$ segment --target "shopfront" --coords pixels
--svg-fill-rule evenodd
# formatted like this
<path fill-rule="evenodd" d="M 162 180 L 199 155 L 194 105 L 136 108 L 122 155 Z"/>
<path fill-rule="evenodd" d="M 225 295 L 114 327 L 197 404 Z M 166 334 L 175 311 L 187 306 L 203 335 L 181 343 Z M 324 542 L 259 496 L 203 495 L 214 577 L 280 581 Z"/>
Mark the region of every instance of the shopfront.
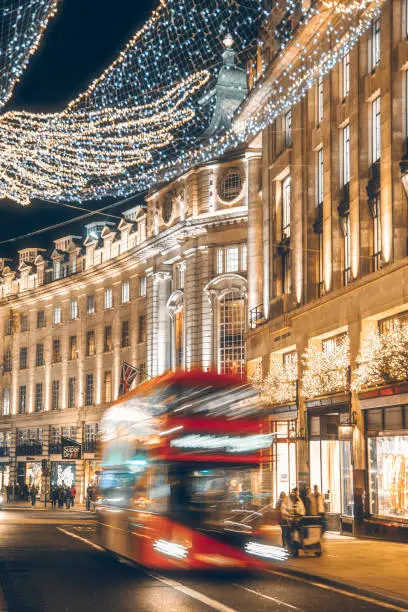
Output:
<path fill-rule="evenodd" d="M 51 461 L 51 487 L 66 486 L 70 486 L 75 485 L 76 479 L 76 467 L 75 462 L 61 461 Z"/>
<path fill-rule="evenodd" d="M 17 481 L 22 488 L 26 484 L 30 488 L 34 485 L 41 496 L 42 489 L 42 466 L 41 461 L 29 460 L 31 461 L 19 461 L 17 464 Z"/>
<path fill-rule="evenodd" d="M 341 439 L 339 433 L 341 425 L 349 421 L 350 409 L 348 404 L 333 405 L 327 406 L 308 406 L 309 452 L 310 486 L 317 485 L 324 496 L 327 521 L 329 530 L 349 533 L 353 532 L 354 499 L 353 490 L 353 478 L 352 445 L 351 439 Z"/>
<path fill-rule="evenodd" d="M 270 450 L 270 460 L 268 473 L 264 467 L 263 482 L 263 489 L 272 493 L 272 502 L 275 506 L 279 497 L 282 492 L 289 494 L 292 489 L 298 485 L 297 449 L 296 442 L 296 429 L 297 409 L 295 405 L 283 408 L 279 408 L 270 415 L 270 432 L 274 434 L 273 439 L 273 443 Z"/>
<path fill-rule="evenodd" d="M 377 523 L 375 533 L 392 537 L 405 530 L 408 539 L 408 405 L 387 406 L 364 409 L 366 438 L 368 483 L 367 510 L 369 517 L 367 523 L 368 531 L 373 532 L 373 526 Z M 361 401 L 363 408 L 367 408 L 366 403 Z"/>

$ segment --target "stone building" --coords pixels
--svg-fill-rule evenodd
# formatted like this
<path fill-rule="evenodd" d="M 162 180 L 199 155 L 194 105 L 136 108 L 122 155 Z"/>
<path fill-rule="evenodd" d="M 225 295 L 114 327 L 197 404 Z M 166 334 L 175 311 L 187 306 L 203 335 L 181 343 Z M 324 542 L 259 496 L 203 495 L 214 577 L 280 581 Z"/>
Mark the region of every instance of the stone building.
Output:
<path fill-rule="evenodd" d="M 95 474 L 95 456 L 98 425 L 102 411 L 118 394 L 122 361 L 138 367 L 137 383 L 173 368 L 215 368 L 222 372 L 243 373 L 245 365 L 244 341 L 247 307 L 247 210 L 259 196 L 260 158 L 256 150 L 248 147 L 205 165 L 192 168 L 170 184 L 164 183 L 151 190 L 144 202 L 122 212 L 122 220 L 118 223 L 95 221 L 87 225 L 85 237 L 68 235 L 55 240 L 52 249 L 28 248 L 19 251 L 18 262 L 0 259 L 0 353 L 3 357 L 0 378 L 0 486 L 9 482 L 36 483 L 42 492 L 58 482 L 75 482 L 80 500 Z M 213 93 L 215 109 L 206 136 L 226 127 L 232 113 L 247 94 L 245 71 L 235 65 L 235 57 L 228 39 L 218 80 Z M 74 461 L 63 459 L 61 453 L 61 436 L 81 443 L 82 457 Z M 48 468 L 50 477 L 42 475 L 43 465 Z"/>
<path fill-rule="evenodd" d="M 284 111 L 251 145 L 262 146 L 262 199 L 249 208 L 248 275 L 249 324 L 246 345 L 249 371 L 265 379 L 262 386 L 271 403 L 271 425 L 278 434 L 273 450 L 273 498 L 294 486 L 306 487 L 317 484 L 324 494 L 331 527 L 351 532 L 406 537 L 408 532 L 408 387 L 401 382 L 408 377 L 404 346 L 408 272 L 407 150 L 408 124 L 408 9 L 406 0 L 386 0 L 379 15 L 359 41 L 326 75 L 318 78 L 303 99 Z M 269 18 L 261 47 L 263 72 L 258 86 L 253 88 L 241 110 L 239 120 L 243 121 L 268 101 L 269 85 L 286 71 L 290 60 L 294 72 L 301 60 L 294 51 L 299 40 L 304 42 L 313 32 L 315 16 L 301 24 L 296 16 L 283 27 L 292 31 L 292 40 L 282 52 L 276 35 L 283 29 L 279 2 Z"/>

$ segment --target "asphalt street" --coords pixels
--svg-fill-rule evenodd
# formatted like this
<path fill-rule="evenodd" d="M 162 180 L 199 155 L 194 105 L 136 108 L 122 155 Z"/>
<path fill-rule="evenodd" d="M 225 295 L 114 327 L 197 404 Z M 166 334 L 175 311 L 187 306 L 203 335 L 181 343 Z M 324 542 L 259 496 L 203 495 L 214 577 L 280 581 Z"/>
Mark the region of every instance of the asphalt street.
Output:
<path fill-rule="evenodd" d="M 96 546 L 96 528 L 93 515 L 78 511 L 38 512 L 4 510 L 0 512 L 0 612 L 80 612 L 84 611 L 165 612 L 191 612 L 213 610 L 224 612 L 301 611 L 305 612 L 348 611 L 353 612 L 395 610 L 402 609 L 354 595 L 350 596 L 322 585 L 316 586 L 308 581 L 285 576 L 279 573 L 237 574 L 171 574 L 153 573 L 113 557 Z"/>

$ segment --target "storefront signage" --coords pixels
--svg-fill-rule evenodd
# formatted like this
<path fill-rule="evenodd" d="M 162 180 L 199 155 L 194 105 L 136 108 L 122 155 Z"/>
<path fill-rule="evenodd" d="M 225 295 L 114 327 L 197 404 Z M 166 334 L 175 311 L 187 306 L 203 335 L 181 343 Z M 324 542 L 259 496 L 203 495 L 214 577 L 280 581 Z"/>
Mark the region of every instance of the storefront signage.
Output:
<path fill-rule="evenodd" d="M 62 455 L 62 459 L 81 459 L 81 444 L 69 438 L 65 437 L 61 437 Z"/>

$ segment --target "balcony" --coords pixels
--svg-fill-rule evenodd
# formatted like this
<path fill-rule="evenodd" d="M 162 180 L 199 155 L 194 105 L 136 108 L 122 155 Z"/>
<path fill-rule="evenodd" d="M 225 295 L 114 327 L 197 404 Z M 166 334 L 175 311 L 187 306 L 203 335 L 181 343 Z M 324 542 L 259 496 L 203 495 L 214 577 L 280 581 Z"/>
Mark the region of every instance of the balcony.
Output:
<path fill-rule="evenodd" d="M 263 304 L 261 304 L 251 309 L 249 315 L 249 323 L 250 329 L 254 329 L 259 326 L 265 323 L 266 321 L 266 317 L 265 319 Z"/>
<path fill-rule="evenodd" d="M 97 443 L 96 440 L 88 440 L 83 443 L 83 452 L 92 453 L 96 452 Z"/>
<path fill-rule="evenodd" d="M 25 443 L 17 444 L 16 449 L 16 456 L 35 455 L 42 455 L 42 443 L 38 442 L 27 442 Z"/>
<path fill-rule="evenodd" d="M 10 455 L 10 451 L 9 447 L 5 446 L 0 446 L 0 457 L 7 457 Z"/>

